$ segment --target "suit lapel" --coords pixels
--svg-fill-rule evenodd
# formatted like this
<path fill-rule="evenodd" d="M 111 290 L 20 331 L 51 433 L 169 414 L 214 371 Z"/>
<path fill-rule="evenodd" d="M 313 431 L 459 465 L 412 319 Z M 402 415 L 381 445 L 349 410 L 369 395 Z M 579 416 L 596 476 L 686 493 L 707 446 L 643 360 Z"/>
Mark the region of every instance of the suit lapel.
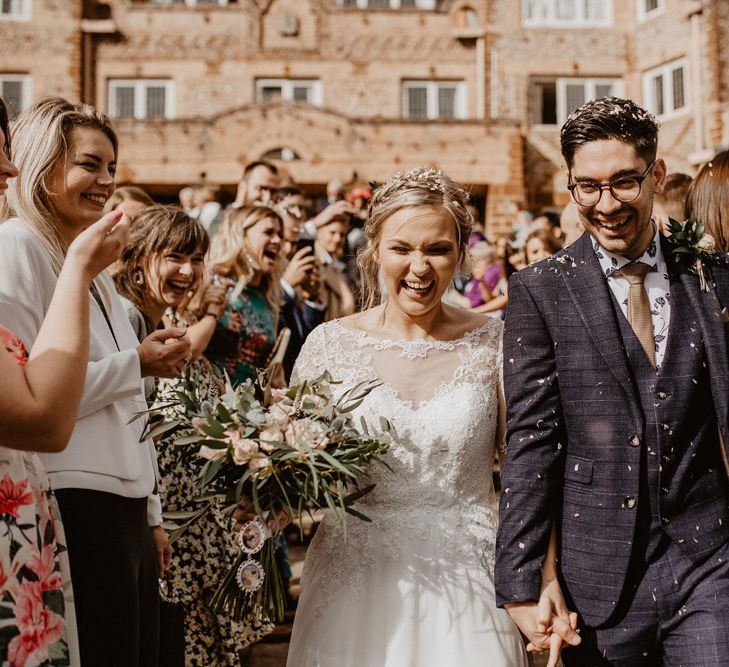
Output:
<path fill-rule="evenodd" d="M 722 306 L 719 301 L 713 281 L 708 277 L 709 292 L 702 292 L 699 286 L 699 280 L 697 275 L 684 266 L 676 264 L 670 254 L 670 247 L 663 241 L 663 251 L 671 274 L 680 280 L 693 311 L 697 314 L 702 333 L 708 362 L 711 387 L 718 423 L 725 441 L 729 441 L 729 432 L 727 432 L 727 386 L 729 386 L 729 363 L 727 359 L 726 328 L 721 312 Z M 689 304 L 674 303 L 671 308 L 682 308 Z"/>
<path fill-rule="evenodd" d="M 567 289 L 575 304 L 590 337 L 618 382 L 630 396 L 636 396 L 631 373 L 620 330 L 607 281 L 592 246 L 592 238 L 586 231 L 557 261 L 562 273 Z"/>

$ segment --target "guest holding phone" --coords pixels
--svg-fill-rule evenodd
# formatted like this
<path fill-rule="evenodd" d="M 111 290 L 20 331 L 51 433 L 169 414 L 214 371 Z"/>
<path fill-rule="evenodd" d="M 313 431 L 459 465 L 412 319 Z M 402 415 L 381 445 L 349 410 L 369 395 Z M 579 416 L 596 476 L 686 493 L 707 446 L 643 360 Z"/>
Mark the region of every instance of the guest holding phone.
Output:
<path fill-rule="evenodd" d="M 307 337 L 313 329 L 324 321 L 325 305 L 319 302 L 320 286 L 319 266 L 315 254 L 315 240 L 302 232 L 303 213 L 298 205 L 289 206 L 285 198 L 275 206 L 283 221 L 284 255 L 288 260 L 288 264 L 281 280 L 282 303 L 279 322 L 279 331 L 286 327 L 291 333 L 283 358 L 283 368 L 287 383 L 296 359 Z"/>

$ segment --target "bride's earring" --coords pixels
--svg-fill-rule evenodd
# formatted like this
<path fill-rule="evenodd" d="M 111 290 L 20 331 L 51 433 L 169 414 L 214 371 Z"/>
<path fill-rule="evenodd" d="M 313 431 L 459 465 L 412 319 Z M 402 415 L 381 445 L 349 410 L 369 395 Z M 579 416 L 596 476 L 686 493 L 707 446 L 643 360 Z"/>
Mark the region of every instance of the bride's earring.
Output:
<path fill-rule="evenodd" d="M 142 271 L 138 270 L 133 273 L 133 279 L 136 284 L 140 286 L 143 286 L 145 281 L 144 280 L 144 275 Z"/>

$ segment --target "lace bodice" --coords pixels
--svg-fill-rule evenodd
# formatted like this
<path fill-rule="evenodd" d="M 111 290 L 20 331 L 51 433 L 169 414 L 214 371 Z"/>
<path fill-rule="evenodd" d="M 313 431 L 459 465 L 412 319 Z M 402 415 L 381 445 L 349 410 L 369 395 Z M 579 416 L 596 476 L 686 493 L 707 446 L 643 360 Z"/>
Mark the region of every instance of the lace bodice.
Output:
<path fill-rule="evenodd" d="M 491 317 L 482 326 L 453 341 L 408 341 L 381 339 L 367 333 L 348 329 L 337 320 L 319 326 L 308 338 L 294 367 L 292 382 L 313 378 L 328 370 L 343 392 L 358 382 L 377 378 L 382 382 L 354 412 L 355 419 L 364 418 L 370 426 L 377 428 L 380 415 L 391 421 L 393 441 L 386 458 L 389 468 L 373 463 L 362 483 L 376 483 L 375 489 L 358 504 L 357 508 L 372 520 L 372 525 L 352 519 L 347 526 L 349 548 L 343 548 L 342 536 L 330 518 L 326 518 L 312 545 L 312 559 L 325 554 L 335 572 L 339 565 L 342 576 L 356 593 L 358 577 L 372 555 L 373 541 L 393 559 L 398 558 L 402 535 L 415 539 L 437 536 L 441 557 L 480 563 L 483 577 L 490 577 L 497 519 L 492 482 L 492 472 L 495 450 L 501 359 L 501 321 Z"/>

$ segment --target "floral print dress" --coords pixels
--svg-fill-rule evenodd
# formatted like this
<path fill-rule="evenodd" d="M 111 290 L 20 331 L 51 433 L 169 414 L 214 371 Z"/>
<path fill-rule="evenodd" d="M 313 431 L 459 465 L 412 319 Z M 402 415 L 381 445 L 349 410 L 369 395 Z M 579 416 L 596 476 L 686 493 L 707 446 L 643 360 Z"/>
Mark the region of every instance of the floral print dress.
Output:
<path fill-rule="evenodd" d="M 62 667 L 79 665 L 74 608 L 65 541 L 58 508 L 43 466 L 35 453 L 0 447 L 0 665 L 14 667 Z M 27 356 L 23 342 L 0 326 L 0 343 L 21 365 L 25 364 Z"/>
<path fill-rule="evenodd" d="M 240 652 L 273 631 L 271 623 L 249 624 L 233 621 L 225 612 L 215 612 L 211 607 L 211 601 L 225 574 L 234 562 L 239 552 L 229 518 L 223 512 L 221 506 L 216 506 L 210 514 L 191 525 L 174 544 L 172 563 L 166 578 L 172 593 L 184 607 L 185 623 L 185 667 L 239 667 Z M 158 464 L 160 475 L 160 493 L 165 511 L 196 511 L 201 505 L 195 500 L 200 494 L 199 476 L 204 459 L 189 452 L 187 448 L 174 445 L 174 440 L 186 434 L 180 432 L 157 441 Z M 179 407 L 173 405 L 178 400 L 174 391 L 183 389 L 196 395 L 196 401 L 201 403 L 219 396 L 219 381 L 204 356 L 190 365 L 183 377 L 159 380 L 157 385 L 156 406 L 171 406 L 164 409 L 165 420 L 172 421 L 183 416 Z M 173 326 L 186 328 L 189 324 L 180 317 L 167 313 Z"/>
<path fill-rule="evenodd" d="M 236 295 L 236 280 L 227 277 L 215 276 L 214 279 L 227 288 L 227 303 L 224 313 L 219 319 L 215 331 L 205 352 L 207 359 L 216 366 L 226 371 L 234 385 L 256 377 L 256 370 L 266 366 L 276 340 L 276 317 L 272 309 L 259 289 L 250 285 L 246 286 Z"/>

